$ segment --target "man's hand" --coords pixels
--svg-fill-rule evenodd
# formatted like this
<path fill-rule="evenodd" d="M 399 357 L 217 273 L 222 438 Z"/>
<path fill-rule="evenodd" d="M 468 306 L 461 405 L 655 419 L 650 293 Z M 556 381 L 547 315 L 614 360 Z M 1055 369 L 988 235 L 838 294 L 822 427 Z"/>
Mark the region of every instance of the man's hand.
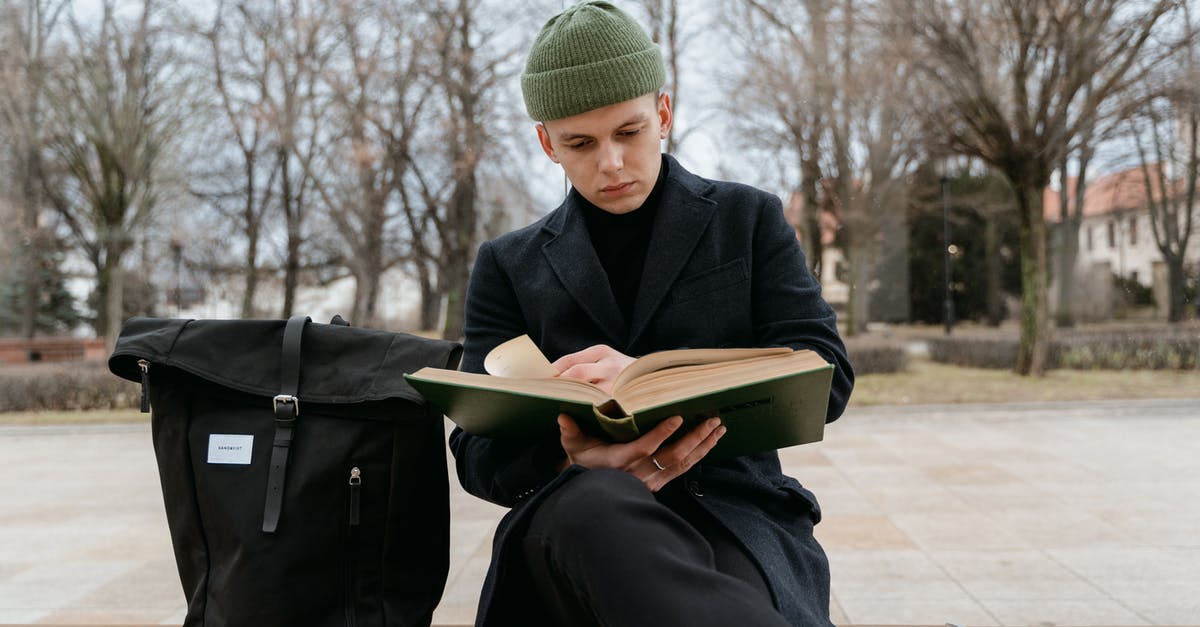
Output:
<path fill-rule="evenodd" d="M 590 382 L 598 386 L 610 395 L 617 375 L 629 364 L 635 360 L 606 345 L 594 345 L 583 350 L 563 356 L 552 364 L 562 377 L 578 379 Z"/>
<path fill-rule="evenodd" d="M 726 431 L 719 418 L 711 418 L 693 428 L 676 441 L 664 447 L 663 443 L 683 424 L 682 417 L 676 416 L 666 419 L 636 440 L 627 443 L 615 444 L 589 436 L 581 431 L 573 419 L 568 414 L 560 414 L 558 418 L 562 446 L 567 455 L 566 464 L 577 464 L 590 468 L 616 468 L 630 473 L 642 481 L 652 492 L 656 492 L 672 480 L 680 476 L 709 453 Z"/>

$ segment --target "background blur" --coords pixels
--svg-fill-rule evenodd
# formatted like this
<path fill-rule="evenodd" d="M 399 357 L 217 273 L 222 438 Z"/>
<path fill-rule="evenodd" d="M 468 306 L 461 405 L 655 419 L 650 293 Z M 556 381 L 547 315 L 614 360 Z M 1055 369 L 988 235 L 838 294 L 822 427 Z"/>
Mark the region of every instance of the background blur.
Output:
<path fill-rule="evenodd" d="M 538 150 L 518 92 L 523 54 L 536 31 L 564 2 L 499 3 L 486 0 L 305 1 L 0 0 L 0 335 L 22 338 L 68 335 L 113 339 L 127 316 L 276 317 L 343 314 L 356 325 L 459 336 L 466 279 L 479 242 L 538 218 L 559 203 L 566 185 L 561 174 Z M 1019 341 L 1015 370 L 1039 374 L 1053 364 L 1052 329 L 1115 319 L 1180 321 L 1195 317 L 1200 245 L 1195 236 L 1200 79 L 1196 34 L 1200 8 L 1182 0 L 794 0 L 641 0 L 621 4 L 652 31 L 666 58 L 677 123 L 665 147 L 701 175 L 749 182 L 780 194 L 811 263 L 852 336 L 876 322 L 1013 322 Z"/>

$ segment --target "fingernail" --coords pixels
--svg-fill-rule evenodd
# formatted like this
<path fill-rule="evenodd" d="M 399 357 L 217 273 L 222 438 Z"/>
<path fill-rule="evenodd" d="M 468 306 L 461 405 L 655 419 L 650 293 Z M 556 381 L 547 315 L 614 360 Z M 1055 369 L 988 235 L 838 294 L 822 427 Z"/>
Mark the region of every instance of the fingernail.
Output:
<path fill-rule="evenodd" d="M 723 426 L 718 427 L 715 432 L 718 438 L 722 437 L 727 431 L 727 427 Z"/>
<path fill-rule="evenodd" d="M 710 429 L 714 429 L 721 425 L 721 420 L 719 417 L 715 417 L 708 420 L 708 426 Z"/>
<path fill-rule="evenodd" d="M 682 417 L 677 416 L 670 419 L 668 425 L 671 430 L 678 429 L 682 425 L 683 421 Z"/>

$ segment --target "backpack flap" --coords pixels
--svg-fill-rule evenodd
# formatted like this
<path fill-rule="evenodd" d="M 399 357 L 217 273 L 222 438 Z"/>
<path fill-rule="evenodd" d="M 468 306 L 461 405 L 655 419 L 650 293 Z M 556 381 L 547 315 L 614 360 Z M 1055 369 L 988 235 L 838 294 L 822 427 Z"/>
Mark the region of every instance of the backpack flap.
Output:
<path fill-rule="evenodd" d="M 152 367 L 169 366 L 230 389 L 274 399 L 283 385 L 280 364 L 286 320 L 196 320 L 133 318 L 126 323 L 109 360 L 109 369 L 116 375 L 136 383 L 142 380 L 138 360 L 147 360 Z M 458 343 L 403 334 L 331 324 L 309 323 L 303 334 L 304 350 L 297 397 L 302 403 L 351 404 L 400 398 L 424 405 L 423 398 L 403 380 L 403 373 L 410 373 L 428 365 L 456 369 L 462 350 Z"/>

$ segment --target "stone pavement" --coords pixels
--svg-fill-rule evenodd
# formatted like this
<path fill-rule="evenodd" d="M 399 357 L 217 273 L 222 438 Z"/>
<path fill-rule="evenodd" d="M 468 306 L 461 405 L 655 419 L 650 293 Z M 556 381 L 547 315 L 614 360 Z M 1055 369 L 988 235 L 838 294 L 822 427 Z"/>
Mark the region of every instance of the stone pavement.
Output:
<path fill-rule="evenodd" d="M 1200 625 L 1200 399 L 1196 400 L 855 408 L 828 429 L 826 442 L 783 451 L 784 469 L 819 494 L 826 517 L 816 530 L 830 557 L 833 576 L 833 614 L 838 624 L 1082 625 Z M 0 427 L 0 623 L 180 623 L 184 604 L 174 567 L 147 425 L 92 427 Z M 503 510 L 464 495 L 454 484 L 451 573 L 437 623 L 470 623 L 489 554 L 491 533 Z"/>

